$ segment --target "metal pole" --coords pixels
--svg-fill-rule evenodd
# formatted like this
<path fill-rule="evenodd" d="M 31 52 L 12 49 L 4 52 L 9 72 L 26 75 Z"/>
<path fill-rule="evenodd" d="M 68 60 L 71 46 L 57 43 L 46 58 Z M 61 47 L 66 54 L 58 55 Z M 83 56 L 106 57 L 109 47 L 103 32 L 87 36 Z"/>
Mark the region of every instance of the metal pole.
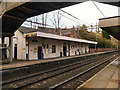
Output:
<path fill-rule="evenodd" d="M 91 33 L 92 31 L 93 33 L 92 28 L 93 27 L 91 23 Z"/>
<path fill-rule="evenodd" d="M 26 60 L 29 60 L 29 37 L 26 37 Z"/>
<path fill-rule="evenodd" d="M 95 46 L 95 53 L 96 51 L 96 44 Z"/>
<path fill-rule="evenodd" d="M 70 41 L 68 41 L 68 56 L 70 56 Z"/>
<path fill-rule="evenodd" d="M 2 60 L 4 60 L 5 52 L 4 48 L 3 50 L 2 48 Z M 4 41 L 5 37 L 2 37 L 2 47 L 4 47 Z"/>
<path fill-rule="evenodd" d="M 13 36 L 12 36 L 10 37 L 9 38 L 9 42 L 10 48 L 9 57 L 9 61 L 12 62 L 13 60 Z"/>

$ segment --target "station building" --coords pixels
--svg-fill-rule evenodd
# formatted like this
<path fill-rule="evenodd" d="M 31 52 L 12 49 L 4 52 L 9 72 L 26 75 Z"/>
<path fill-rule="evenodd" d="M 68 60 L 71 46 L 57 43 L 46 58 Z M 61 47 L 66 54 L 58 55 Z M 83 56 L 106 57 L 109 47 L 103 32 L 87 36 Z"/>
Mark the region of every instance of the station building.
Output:
<path fill-rule="evenodd" d="M 91 44 L 96 45 L 97 43 L 97 42 L 81 39 L 74 38 L 65 36 L 63 36 L 55 34 L 42 32 L 40 30 L 29 28 L 23 27 L 21 26 L 15 33 L 13 37 L 13 59 L 22 60 L 36 60 L 50 58 L 60 57 L 69 56 L 79 55 L 89 53 L 89 45 Z M 6 45 L 9 45 L 9 40 L 7 37 L 5 40 Z M 7 57 L 9 57 L 9 54 L 7 54 Z"/>

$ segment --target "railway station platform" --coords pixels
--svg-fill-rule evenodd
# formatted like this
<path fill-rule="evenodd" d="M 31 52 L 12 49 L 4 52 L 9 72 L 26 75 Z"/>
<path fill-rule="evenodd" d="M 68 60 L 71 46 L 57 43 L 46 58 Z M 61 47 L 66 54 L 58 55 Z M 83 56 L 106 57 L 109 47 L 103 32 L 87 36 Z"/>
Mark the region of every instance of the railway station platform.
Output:
<path fill-rule="evenodd" d="M 117 59 L 116 57 L 116 60 L 115 60 L 108 65 L 98 73 L 91 78 L 86 82 L 82 84 L 82 85 L 77 88 L 77 90 L 81 89 L 85 90 L 83 89 L 88 90 L 86 89 L 95 90 L 97 89 L 100 90 L 98 89 L 102 90 L 100 89 L 105 90 L 110 90 L 108 89 L 113 90 L 120 90 L 120 55 Z"/>
<path fill-rule="evenodd" d="M 26 60 L 14 60 L 12 63 L 6 64 L 1 65 L 1 68 L 2 70 L 14 68 L 18 68 L 26 66 L 30 66 L 35 64 L 46 63 L 51 62 L 60 61 L 68 59 L 72 59 L 80 57 L 88 57 L 93 55 L 106 54 L 104 53 L 114 52 L 112 51 L 107 51 L 105 52 L 100 52 L 88 54 L 75 56 L 64 57 L 56 58 L 48 59 L 34 60 L 24 61 Z"/>

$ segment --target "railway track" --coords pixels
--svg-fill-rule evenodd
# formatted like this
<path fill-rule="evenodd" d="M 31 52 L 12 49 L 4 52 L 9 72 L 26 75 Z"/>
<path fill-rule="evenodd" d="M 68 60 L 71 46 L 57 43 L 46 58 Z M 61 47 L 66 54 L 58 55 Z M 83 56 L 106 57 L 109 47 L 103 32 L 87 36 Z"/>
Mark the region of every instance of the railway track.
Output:
<path fill-rule="evenodd" d="M 113 57 L 111 58 L 106 60 L 88 69 L 72 77 L 68 79 L 63 82 L 61 82 L 58 84 L 51 87 L 50 86 L 50 90 L 53 90 L 63 88 L 74 89 L 78 89 L 76 88 L 82 84 L 82 83 L 86 81 L 91 77 L 94 75 L 103 68 L 107 65 L 109 64 Z"/>
<path fill-rule="evenodd" d="M 97 64 L 102 64 L 104 61 L 104 63 L 110 60 L 116 56 L 117 56 L 117 54 L 111 55 L 114 53 L 109 53 L 111 54 L 103 55 L 102 56 L 103 59 L 101 59 L 101 56 L 99 56 L 92 58 L 77 62 L 78 63 L 74 63 L 67 65 L 57 68 L 47 71 L 37 74 L 29 76 L 26 76 L 22 78 L 14 80 L 7 82 L 2 83 L 2 87 L 5 88 L 12 88 L 16 89 L 29 88 L 47 88 L 47 89 L 49 88 L 54 89 L 59 88 L 59 85 L 61 89 L 64 85 L 65 84 L 72 80 L 80 75 L 84 72 L 84 73 L 88 71 L 92 70 L 91 67 L 93 68 L 93 67 L 95 68 L 100 65 Z M 74 78 L 73 77 L 74 75 Z"/>

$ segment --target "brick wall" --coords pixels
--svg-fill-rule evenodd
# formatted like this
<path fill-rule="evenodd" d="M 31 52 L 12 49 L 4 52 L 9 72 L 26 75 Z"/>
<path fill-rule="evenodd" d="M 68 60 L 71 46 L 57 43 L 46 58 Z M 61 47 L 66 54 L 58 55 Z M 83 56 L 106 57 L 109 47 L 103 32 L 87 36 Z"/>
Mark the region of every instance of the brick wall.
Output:
<path fill-rule="evenodd" d="M 96 49 L 96 53 L 97 52 L 110 51 L 115 50 L 117 49 L 109 48 L 100 48 Z M 95 53 L 95 49 L 90 49 L 90 53 Z"/>

